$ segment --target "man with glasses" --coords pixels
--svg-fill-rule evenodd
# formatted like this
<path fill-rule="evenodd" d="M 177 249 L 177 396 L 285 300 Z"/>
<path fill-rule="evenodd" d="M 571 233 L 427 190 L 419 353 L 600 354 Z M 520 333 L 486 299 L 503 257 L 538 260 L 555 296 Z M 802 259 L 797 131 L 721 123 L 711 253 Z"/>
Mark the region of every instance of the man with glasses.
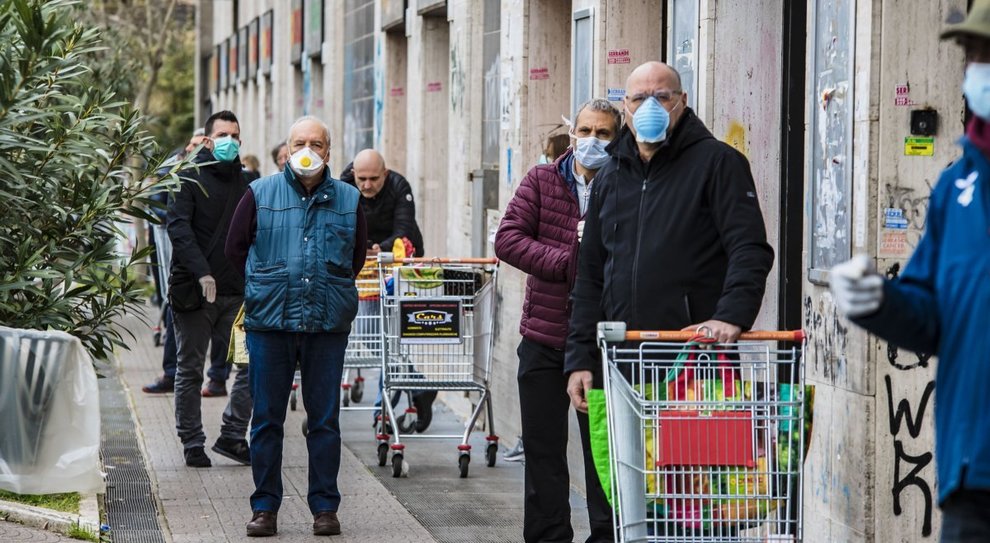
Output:
<path fill-rule="evenodd" d="M 636 68 L 626 80 L 625 126 L 605 150 L 614 158 L 597 173 L 583 229 L 576 282 L 571 294 L 572 310 L 565 359 L 565 373 L 569 374 L 568 392 L 577 410 L 587 412 L 585 392 L 602 379 L 595 325 L 600 321 L 625 321 L 630 329 L 694 330 L 705 325 L 719 342 L 731 342 L 752 325 L 760 308 L 767 276 L 773 261 L 773 251 L 766 241 L 765 227 L 748 162 L 744 155 L 715 138 L 688 106 L 678 73 L 666 64 L 650 61 Z"/>

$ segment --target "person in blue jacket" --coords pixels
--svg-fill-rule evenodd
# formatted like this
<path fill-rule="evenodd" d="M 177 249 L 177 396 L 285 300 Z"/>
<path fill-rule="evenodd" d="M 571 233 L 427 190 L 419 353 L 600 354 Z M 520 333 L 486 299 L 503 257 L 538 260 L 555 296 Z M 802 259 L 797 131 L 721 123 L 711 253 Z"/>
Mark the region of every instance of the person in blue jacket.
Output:
<path fill-rule="evenodd" d="M 887 281 L 875 272 L 869 259 L 861 254 L 831 270 L 831 288 L 839 310 L 861 327 L 900 347 L 917 352 L 937 354 L 935 420 L 938 501 L 943 512 L 942 542 L 990 542 L 990 318 L 990 0 L 977 0 L 964 22 L 947 27 L 941 39 L 955 38 L 965 51 L 966 68 L 963 92 L 972 114 L 961 142 L 964 154 L 943 172 L 931 194 L 926 231 L 901 276 Z"/>

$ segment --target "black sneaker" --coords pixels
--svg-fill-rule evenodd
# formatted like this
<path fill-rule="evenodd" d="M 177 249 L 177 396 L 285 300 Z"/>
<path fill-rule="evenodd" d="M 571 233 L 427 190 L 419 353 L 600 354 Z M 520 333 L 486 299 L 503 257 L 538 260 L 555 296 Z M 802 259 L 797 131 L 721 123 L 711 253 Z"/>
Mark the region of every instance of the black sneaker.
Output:
<path fill-rule="evenodd" d="M 246 440 L 241 440 L 229 438 L 219 437 L 211 449 L 214 452 L 244 465 L 250 465 L 251 463 L 249 446 Z"/>
<path fill-rule="evenodd" d="M 437 396 L 437 391 L 433 390 L 421 391 L 413 396 L 413 403 L 417 411 L 416 431 L 420 433 L 425 432 L 428 428 L 432 419 L 432 405 Z"/>
<path fill-rule="evenodd" d="M 189 467 L 198 468 L 207 468 L 212 466 L 210 458 L 206 455 L 203 447 L 192 447 L 194 448 L 185 449 L 184 453 L 186 465 Z"/>

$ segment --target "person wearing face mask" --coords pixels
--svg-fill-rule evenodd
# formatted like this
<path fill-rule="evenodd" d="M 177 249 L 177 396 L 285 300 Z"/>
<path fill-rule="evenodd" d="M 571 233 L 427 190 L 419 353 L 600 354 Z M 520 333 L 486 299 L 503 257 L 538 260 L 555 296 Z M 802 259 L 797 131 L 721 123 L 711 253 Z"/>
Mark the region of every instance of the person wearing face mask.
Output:
<path fill-rule="evenodd" d="M 599 321 L 625 321 L 630 330 L 695 330 L 704 325 L 719 342 L 731 342 L 752 325 L 758 314 L 774 254 L 767 242 L 765 226 L 747 159 L 732 147 L 717 140 L 688 106 L 677 71 L 661 62 L 648 62 L 634 69 L 626 81 L 625 112 L 626 125 L 606 149 L 613 158 L 596 176 L 585 221 L 576 283 L 571 295 L 572 305 L 565 366 L 572 403 L 581 411 L 587 411 L 585 391 L 600 383 L 601 365 L 595 327 Z"/>
<path fill-rule="evenodd" d="M 965 52 L 966 66 L 962 90 L 972 116 L 960 141 L 963 155 L 943 171 L 930 196 L 925 232 L 901 275 L 890 281 L 878 274 L 871 259 L 862 254 L 831 269 L 830 286 L 839 311 L 864 329 L 906 350 L 937 355 L 935 386 L 935 441 L 938 499 L 942 514 L 942 543 L 990 541 L 990 417 L 990 397 L 984 387 L 990 379 L 990 342 L 986 339 L 990 324 L 990 229 L 990 30 L 990 0 L 976 0 L 964 22 L 948 26 L 940 38 L 955 39 Z"/>
<path fill-rule="evenodd" d="M 220 354 L 225 361 L 232 325 L 243 300 L 244 280 L 226 257 L 223 245 L 235 207 L 248 187 L 239 159 L 240 127 L 236 117 L 231 111 L 221 111 L 209 117 L 205 124 L 205 137 L 194 161 L 201 166 L 186 171 L 180 190 L 170 200 L 167 212 L 167 231 L 173 247 L 169 294 L 177 351 L 177 366 L 174 381 L 176 430 L 182 443 L 187 466 L 199 468 L 210 467 L 212 463 L 204 450 L 206 438 L 201 418 L 201 397 L 226 394 L 226 381 L 229 375 L 229 363 L 217 368 L 211 365 L 209 386 L 200 391 L 208 345 L 215 360 Z M 245 435 L 251 414 L 251 401 L 246 368 L 236 374 L 224 415 L 220 435 L 212 448 L 214 452 L 243 464 L 251 464 Z"/>
<path fill-rule="evenodd" d="M 290 156 L 284 171 L 253 181 L 237 207 L 224 253 L 246 277 L 244 326 L 250 361 L 251 389 L 254 401 L 250 446 L 255 490 L 250 499 L 252 517 L 246 528 L 247 536 L 273 536 L 277 531 L 277 515 L 282 499 L 282 449 L 283 429 L 295 368 L 300 366 L 303 402 L 308 423 L 309 479 L 308 504 L 312 514 L 314 535 L 334 535 L 342 533 L 337 513 L 341 498 L 337 483 L 341 454 L 339 415 L 340 385 L 348 336 L 359 305 L 355 278 L 364 266 L 367 231 L 357 189 L 332 177 L 329 165 L 330 141 L 327 125 L 313 116 L 299 118 L 292 126 L 287 140 Z"/>
<path fill-rule="evenodd" d="M 529 274 L 520 325 L 521 340 L 517 350 L 519 365 L 517 376 L 525 457 L 524 540 L 528 542 L 563 541 L 573 541 L 569 501 L 569 478 L 566 453 L 570 407 L 563 370 L 569 311 L 568 293 L 575 279 L 579 239 L 578 224 L 588 211 L 590 195 L 600 176 L 600 169 L 613 160 L 605 148 L 619 132 L 621 114 L 605 99 L 596 99 L 583 104 L 575 115 L 570 135 L 571 147 L 552 163 L 533 167 L 522 180 L 506 209 L 495 238 L 494 248 L 498 259 Z M 596 473 L 591 455 L 588 419 L 586 413 L 577 413 L 584 453 L 586 486 L 591 534 L 587 542 L 613 541 L 611 511 Z"/>

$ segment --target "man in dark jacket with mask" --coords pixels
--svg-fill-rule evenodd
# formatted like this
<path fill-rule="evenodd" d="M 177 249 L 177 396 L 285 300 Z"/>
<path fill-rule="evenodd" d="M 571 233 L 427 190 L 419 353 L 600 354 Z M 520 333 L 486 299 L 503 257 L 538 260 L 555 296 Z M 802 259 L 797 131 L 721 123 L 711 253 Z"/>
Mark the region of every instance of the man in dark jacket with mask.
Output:
<path fill-rule="evenodd" d="M 568 392 L 577 410 L 587 410 L 585 393 L 602 373 L 595 329 L 598 321 L 625 321 L 630 329 L 694 330 L 705 325 L 719 342 L 735 342 L 742 330 L 751 327 L 759 311 L 767 277 L 773 261 L 773 251 L 766 241 L 765 227 L 748 162 L 743 155 L 715 138 L 688 106 L 677 72 L 666 64 L 651 61 L 636 68 L 627 79 L 625 102 L 627 125 L 607 149 L 613 158 L 597 175 L 585 223 L 568 337 L 565 370 L 569 375 Z"/>
<path fill-rule="evenodd" d="M 525 463 L 524 542 L 573 541 L 569 499 L 569 473 L 567 461 L 569 403 L 563 370 L 569 311 L 568 293 L 574 280 L 579 238 L 577 226 L 587 210 L 589 196 L 600 168 L 611 159 L 604 148 L 618 133 L 621 122 L 619 113 L 607 100 L 597 99 L 582 105 L 576 113 L 571 134 L 572 146 L 552 164 L 534 166 L 525 176 L 508 205 L 495 238 L 495 251 L 500 260 L 529 274 L 520 324 L 518 383 Z M 588 415 L 579 412 L 577 416 L 584 453 L 586 490 L 591 533 L 586 543 L 613 541 L 611 509 L 606 499 L 591 456 Z"/>
<path fill-rule="evenodd" d="M 232 324 L 243 301 L 244 280 L 240 272 L 233 267 L 224 254 L 224 243 L 234 210 L 247 188 L 239 160 L 240 128 L 236 117 L 231 111 L 222 111 L 210 116 L 205 125 L 206 139 L 194 162 L 204 165 L 192 171 L 169 203 L 167 229 L 173 248 L 169 297 L 171 301 L 178 351 L 178 360 L 175 381 L 175 415 L 177 432 L 182 442 L 187 466 L 201 468 L 211 466 L 211 461 L 204 451 L 206 437 L 202 427 L 200 386 L 202 382 L 207 347 L 227 353 Z M 215 452 L 244 464 L 250 464 L 250 456 L 245 436 L 251 413 L 251 401 L 246 367 L 237 373 L 224 416 L 221 434 L 213 448 Z"/>

